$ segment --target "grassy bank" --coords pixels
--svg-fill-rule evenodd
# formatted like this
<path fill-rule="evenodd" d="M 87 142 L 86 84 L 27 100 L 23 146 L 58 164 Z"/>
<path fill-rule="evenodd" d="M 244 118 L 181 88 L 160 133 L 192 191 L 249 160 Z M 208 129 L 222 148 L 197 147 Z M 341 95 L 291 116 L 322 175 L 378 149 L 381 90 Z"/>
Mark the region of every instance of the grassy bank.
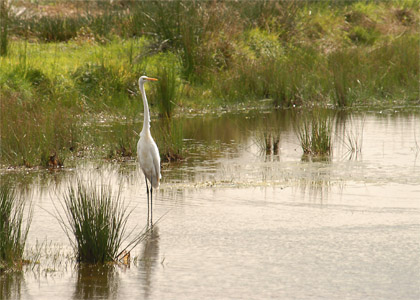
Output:
<path fill-rule="evenodd" d="M 133 2 L 117 1 L 112 4 L 89 2 L 76 5 L 72 2 L 42 3 L 19 3 L 20 7 L 12 7 L 8 13 L 8 55 L 0 58 L 1 136 L 1 164 L 56 167 L 64 164 L 88 148 L 103 146 L 103 142 L 91 136 L 86 136 L 86 127 L 101 121 L 101 116 L 110 115 L 129 124 L 141 114 L 142 106 L 136 83 L 140 75 L 158 76 L 160 80 L 155 87 L 147 87 L 153 117 L 169 118 L 183 109 L 198 109 L 245 104 L 254 105 L 263 99 L 271 99 L 273 108 L 294 106 L 330 105 L 341 107 L 419 105 L 419 4 L 415 1 L 368 2 L 364 1 L 285 1 L 226 2 L 158 1 Z M 135 152 L 136 129 L 130 129 L 121 136 L 116 133 L 108 156 L 132 156 Z M 169 138 L 163 137 L 161 148 L 169 149 L 163 155 L 172 156 L 179 152 L 181 135 L 175 125 L 165 132 L 174 132 Z M 19 8 L 27 8 L 19 15 Z"/>

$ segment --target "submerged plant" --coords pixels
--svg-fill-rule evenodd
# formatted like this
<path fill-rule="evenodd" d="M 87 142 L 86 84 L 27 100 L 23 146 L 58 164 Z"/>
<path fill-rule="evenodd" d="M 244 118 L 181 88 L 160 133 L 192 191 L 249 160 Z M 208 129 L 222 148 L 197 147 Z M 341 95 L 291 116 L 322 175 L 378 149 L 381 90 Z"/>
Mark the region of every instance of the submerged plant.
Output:
<path fill-rule="evenodd" d="M 31 209 L 29 209 L 28 217 L 25 224 L 24 220 L 25 210 L 25 202 L 23 198 L 19 197 L 14 189 L 6 183 L 2 183 L 0 187 L 0 273 L 3 269 L 16 268 L 21 268 L 23 261 L 23 253 L 29 229 L 32 213 Z"/>
<path fill-rule="evenodd" d="M 65 212 L 66 222 L 61 215 L 58 218 L 59 222 L 72 244 L 76 253 L 78 262 L 95 263 L 103 263 L 116 260 L 121 246 L 125 239 L 126 225 L 130 214 L 124 206 L 120 196 L 120 191 L 115 195 L 109 186 L 103 184 L 98 188 L 91 183 L 85 184 L 78 180 L 76 187 L 71 186 L 63 197 L 63 205 Z"/>

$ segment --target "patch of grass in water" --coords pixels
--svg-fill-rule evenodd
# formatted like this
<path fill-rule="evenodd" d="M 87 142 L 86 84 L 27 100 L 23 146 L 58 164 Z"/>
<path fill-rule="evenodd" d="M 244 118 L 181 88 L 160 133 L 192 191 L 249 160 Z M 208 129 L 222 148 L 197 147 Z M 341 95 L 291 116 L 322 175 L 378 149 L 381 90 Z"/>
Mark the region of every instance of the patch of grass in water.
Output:
<path fill-rule="evenodd" d="M 24 199 L 17 194 L 14 188 L 9 185 L 8 182 L 2 182 L 0 186 L 0 272 L 11 269 L 14 270 L 21 270 L 22 266 L 24 263 L 23 254 L 28 233 L 32 217 L 32 209 L 29 208 L 25 221 L 25 208 L 26 204 Z"/>
<path fill-rule="evenodd" d="M 315 112 L 310 120 L 306 119 L 297 129 L 297 135 L 299 139 L 304 155 L 319 156 L 330 156 L 332 149 L 332 144 L 331 140 L 332 134 L 332 125 L 329 117 L 321 114 L 322 113 Z"/>
<path fill-rule="evenodd" d="M 156 124 L 155 129 L 152 128 L 153 135 L 156 139 L 156 142 L 158 146 L 161 158 L 163 162 L 172 162 L 182 160 L 184 155 L 184 137 L 182 123 L 178 120 L 173 119 L 169 120 L 161 120 L 161 122 Z"/>
<path fill-rule="evenodd" d="M 64 216 L 60 215 L 57 217 L 61 226 L 68 237 L 74 249 L 78 262 L 87 263 L 103 263 L 116 261 L 121 247 L 126 238 L 126 226 L 130 214 L 120 196 L 120 191 L 114 193 L 109 185 L 102 184 L 98 187 L 92 182 L 84 183 L 79 179 L 75 186 L 70 186 L 64 195 L 62 205 L 65 212 Z M 140 233 L 128 245 L 136 244 L 142 237 L 144 233 Z"/>
<path fill-rule="evenodd" d="M 129 159 L 135 157 L 137 150 L 137 143 L 139 139 L 139 133 L 141 129 L 141 124 L 136 121 L 135 114 L 131 115 L 127 114 L 121 117 L 122 121 L 118 122 L 114 122 L 107 130 L 108 131 L 104 138 L 103 143 L 107 143 L 108 149 L 107 159 L 122 159 Z"/>

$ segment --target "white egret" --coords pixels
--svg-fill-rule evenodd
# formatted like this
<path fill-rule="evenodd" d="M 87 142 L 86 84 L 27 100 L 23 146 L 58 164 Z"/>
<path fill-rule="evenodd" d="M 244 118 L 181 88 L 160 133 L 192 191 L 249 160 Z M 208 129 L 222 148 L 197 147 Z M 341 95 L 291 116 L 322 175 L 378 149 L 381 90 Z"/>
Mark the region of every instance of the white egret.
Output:
<path fill-rule="evenodd" d="M 160 157 L 158 148 L 150 132 L 150 116 L 148 104 L 144 87 L 144 83 L 147 81 L 157 81 L 157 79 L 145 76 L 141 76 L 138 81 L 143 101 L 144 109 L 144 119 L 143 126 L 137 146 L 137 151 L 138 161 L 145 177 L 147 193 L 148 207 L 148 220 L 150 211 L 150 219 L 152 223 L 152 208 L 153 188 L 158 188 L 161 176 L 160 171 Z M 147 181 L 150 181 L 150 208 L 149 205 L 149 189 Z"/>

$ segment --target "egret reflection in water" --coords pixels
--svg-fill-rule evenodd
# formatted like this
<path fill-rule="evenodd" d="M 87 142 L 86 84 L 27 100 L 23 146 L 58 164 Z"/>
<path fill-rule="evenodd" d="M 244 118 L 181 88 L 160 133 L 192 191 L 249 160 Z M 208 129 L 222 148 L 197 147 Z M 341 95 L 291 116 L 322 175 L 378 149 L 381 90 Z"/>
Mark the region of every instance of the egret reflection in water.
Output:
<path fill-rule="evenodd" d="M 153 286 L 153 278 L 154 270 L 158 262 L 159 258 L 159 238 L 160 240 L 159 232 L 159 228 L 155 225 L 151 225 L 147 230 L 145 238 L 143 242 L 143 248 L 141 253 L 139 265 L 143 289 L 144 291 L 144 297 L 147 298 L 150 296 Z"/>

